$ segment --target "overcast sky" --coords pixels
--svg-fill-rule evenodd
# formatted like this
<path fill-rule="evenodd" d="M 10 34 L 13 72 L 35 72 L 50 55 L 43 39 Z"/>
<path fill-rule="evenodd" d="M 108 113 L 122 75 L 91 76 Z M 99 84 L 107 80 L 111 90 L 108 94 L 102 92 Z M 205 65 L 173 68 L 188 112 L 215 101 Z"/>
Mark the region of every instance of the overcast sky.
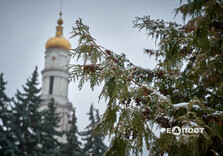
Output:
<path fill-rule="evenodd" d="M 143 53 L 143 48 L 154 48 L 154 42 L 146 37 L 144 31 L 139 32 L 138 29 L 132 28 L 132 20 L 137 16 L 150 15 L 155 19 L 159 18 L 168 21 L 181 21 L 181 17 L 174 18 L 173 9 L 179 6 L 179 0 L 165 0 L 64 0 L 62 7 L 63 17 L 64 37 L 68 39 L 74 49 L 77 45 L 77 40 L 73 39 L 69 39 L 72 26 L 75 26 L 75 22 L 78 18 L 82 18 L 84 23 L 90 26 L 90 31 L 92 35 L 100 45 L 117 53 L 125 53 L 132 62 L 145 68 L 155 68 L 156 62 Z M 3 71 L 5 80 L 8 81 L 7 88 L 7 93 L 10 97 L 14 96 L 17 89 L 21 89 L 26 80 L 34 70 L 35 66 L 38 66 L 40 84 L 42 79 L 41 71 L 43 70 L 44 66 L 45 44 L 48 39 L 55 36 L 56 28 L 60 10 L 60 0 L 0 0 L 0 73 Z M 100 86 L 93 93 L 87 84 L 80 92 L 76 84 L 69 84 L 69 99 L 76 108 L 79 130 L 82 130 L 88 123 L 88 118 L 86 114 L 89 110 L 89 106 L 92 102 L 96 108 L 100 108 L 100 113 L 102 113 L 107 105 L 102 101 L 99 105 L 97 98 L 100 92 Z M 76 63 L 72 59 L 70 63 Z"/>

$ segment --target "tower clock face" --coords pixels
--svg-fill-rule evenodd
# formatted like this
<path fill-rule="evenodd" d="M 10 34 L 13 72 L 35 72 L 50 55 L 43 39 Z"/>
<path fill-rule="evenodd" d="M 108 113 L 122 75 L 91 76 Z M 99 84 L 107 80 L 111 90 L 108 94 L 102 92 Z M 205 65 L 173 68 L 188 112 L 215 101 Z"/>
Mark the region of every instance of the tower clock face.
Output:
<path fill-rule="evenodd" d="M 54 56 L 53 55 L 52 60 L 55 60 L 57 58 Z"/>

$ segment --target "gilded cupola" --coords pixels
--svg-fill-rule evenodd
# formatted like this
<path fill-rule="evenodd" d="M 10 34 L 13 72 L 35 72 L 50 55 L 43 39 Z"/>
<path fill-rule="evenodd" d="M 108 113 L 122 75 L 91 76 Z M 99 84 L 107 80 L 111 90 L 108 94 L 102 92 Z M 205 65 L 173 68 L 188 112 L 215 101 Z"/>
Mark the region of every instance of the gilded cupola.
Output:
<path fill-rule="evenodd" d="M 56 28 L 56 36 L 52 38 L 49 39 L 46 43 L 46 49 L 55 48 L 61 48 L 69 51 L 71 48 L 71 46 L 68 40 L 64 38 L 63 37 L 63 26 L 62 28 L 63 21 L 61 17 L 62 15 L 62 13 L 60 13 L 60 17 L 58 21 L 57 20 L 58 26 Z"/>

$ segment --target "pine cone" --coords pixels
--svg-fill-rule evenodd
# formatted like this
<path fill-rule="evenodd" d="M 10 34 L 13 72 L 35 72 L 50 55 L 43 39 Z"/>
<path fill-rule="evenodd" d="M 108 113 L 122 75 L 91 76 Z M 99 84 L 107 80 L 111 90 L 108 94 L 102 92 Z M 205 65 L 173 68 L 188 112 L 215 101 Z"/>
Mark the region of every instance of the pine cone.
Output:
<path fill-rule="evenodd" d="M 141 112 L 145 118 L 149 120 L 150 118 L 150 116 L 152 113 L 151 109 L 149 107 L 145 107 Z"/>
<path fill-rule="evenodd" d="M 169 121 L 170 120 L 162 116 L 161 117 L 157 117 L 155 121 L 163 128 L 170 128 L 171 127 Z"/>

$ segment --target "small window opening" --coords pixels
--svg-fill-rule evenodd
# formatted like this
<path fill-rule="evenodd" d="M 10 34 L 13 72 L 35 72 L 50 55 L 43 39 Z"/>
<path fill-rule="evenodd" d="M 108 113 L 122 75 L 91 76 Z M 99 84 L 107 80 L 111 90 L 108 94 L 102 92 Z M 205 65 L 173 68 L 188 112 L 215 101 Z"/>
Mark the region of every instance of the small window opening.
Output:
<path fill-rule="evenodd" d="M 53 89 L 54 77 L 52 76 L 50 76 L 49 90 L 49 94 L 52 95 L 53 93 Z"/>

